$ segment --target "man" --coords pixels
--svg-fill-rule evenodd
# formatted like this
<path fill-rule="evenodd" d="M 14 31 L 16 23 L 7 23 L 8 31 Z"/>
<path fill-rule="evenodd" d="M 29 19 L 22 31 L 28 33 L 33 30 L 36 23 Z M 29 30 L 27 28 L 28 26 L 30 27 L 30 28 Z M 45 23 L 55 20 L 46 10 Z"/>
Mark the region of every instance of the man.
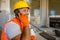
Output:
<path fill-rule="evenodd" d="M 30 36 L 29 21 L 28 20 L 28 13 L 30 8 L 28 4 L 27 3 L 23 1 L 21 1 L 17 2 L 14 6 L 14 8 L 15 18 L 11 19 L 10 21 L 6 23 L 2 32 L 2 36 L 1 39 L 4 40 L 35 40 L 35 36 Z"/>

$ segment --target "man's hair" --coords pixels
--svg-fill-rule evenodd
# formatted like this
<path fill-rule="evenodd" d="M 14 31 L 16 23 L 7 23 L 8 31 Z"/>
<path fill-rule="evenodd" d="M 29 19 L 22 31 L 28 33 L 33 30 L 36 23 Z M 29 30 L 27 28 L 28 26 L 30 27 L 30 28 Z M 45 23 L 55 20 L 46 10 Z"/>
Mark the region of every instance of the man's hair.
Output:
<path fill-rule="evenodd" d="M 19 10 L 20 9 L 16 9 L 15 11 L 14 9 L 15 16 L 18 16 Z"/>

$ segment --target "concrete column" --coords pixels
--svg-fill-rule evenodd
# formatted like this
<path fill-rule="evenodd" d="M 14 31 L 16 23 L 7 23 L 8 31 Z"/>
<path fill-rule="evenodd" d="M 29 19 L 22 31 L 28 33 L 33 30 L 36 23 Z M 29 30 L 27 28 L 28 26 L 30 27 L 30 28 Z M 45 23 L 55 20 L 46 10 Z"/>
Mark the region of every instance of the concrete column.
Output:
<path fill-rule="evenodd" d="M 40 26 L 45 26 L 47 22 L 47 18 L 48 10 L 48 0 L 40 0 L 40 8 L 41 12 L 40 17 L 41 17 Z"/>
<path fill-rule="evenodd" d="M 10 0 L 1 0 L 1 10 L 5 10 L 9 12 L 10 14 Z"/>
<path fill-rule="evenodd" d="M 5 23 L 9 20 L 11 16 L 10 13 L 10 0 L 1 0 L 1 7 L 0 11 L 1 9 L 0 18 L 0 26 L 3 27 Z"/>

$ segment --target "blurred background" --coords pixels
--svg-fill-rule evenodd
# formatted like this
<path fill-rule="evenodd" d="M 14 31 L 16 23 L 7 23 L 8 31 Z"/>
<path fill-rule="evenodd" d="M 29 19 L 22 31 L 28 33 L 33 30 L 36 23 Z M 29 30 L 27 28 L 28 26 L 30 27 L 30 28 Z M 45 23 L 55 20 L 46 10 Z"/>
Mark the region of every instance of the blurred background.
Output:
<path fill-rule="evenodd" d="M 37 40 L 60 40 L 60 0 L 23 0 L 29 3 L 27 4 L 29 4 L 31 8 L 29 14 L 30 12 L 30 16 L 29 16 L 31 24 L 30 24 L 32 28 L 32 30 L 33 28 L 35 32 L 37 37 Z M 13 7 L 14 5 L 17 1 L 22 1 L 20 0 L 0 0 L 0 34 L 1 36 L 1 32 L 3 28 L 3 26 L 6 22 L 14 17 Z"/>

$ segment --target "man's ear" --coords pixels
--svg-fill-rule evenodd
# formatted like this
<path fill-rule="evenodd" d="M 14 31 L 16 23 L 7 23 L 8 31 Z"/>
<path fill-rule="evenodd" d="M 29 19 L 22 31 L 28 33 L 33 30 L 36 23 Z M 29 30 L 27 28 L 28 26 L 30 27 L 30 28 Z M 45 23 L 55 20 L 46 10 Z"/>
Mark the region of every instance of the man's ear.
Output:
<path fill-rule="evenodd" d="M 17 15 L 18 17 L 22 15 L 22 13 L 18 12 Z"/>
<path fill-rule="evenodd" d="M 15 13 L 15 16 L 18 16 L 18 13 Z"/>

